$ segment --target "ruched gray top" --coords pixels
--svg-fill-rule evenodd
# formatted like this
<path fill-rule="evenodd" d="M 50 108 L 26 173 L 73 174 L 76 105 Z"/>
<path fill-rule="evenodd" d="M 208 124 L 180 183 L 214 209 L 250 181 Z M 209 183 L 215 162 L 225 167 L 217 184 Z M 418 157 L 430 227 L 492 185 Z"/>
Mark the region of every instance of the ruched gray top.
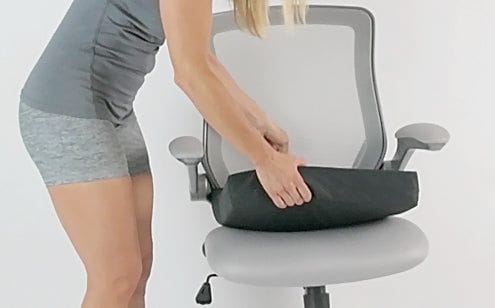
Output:
<path fill-rule="evenodd" d="M 147 74 L 155 67 L 155 56 L 165 39 L 161 21 L 158 0 L 73 0 L 67 12 L 28 77 L 20 93 L 20 99 L 32 106 L 47 112 L 85 118 L 106 119 L 119 126 L 133 111 L 133 101 Z"/>

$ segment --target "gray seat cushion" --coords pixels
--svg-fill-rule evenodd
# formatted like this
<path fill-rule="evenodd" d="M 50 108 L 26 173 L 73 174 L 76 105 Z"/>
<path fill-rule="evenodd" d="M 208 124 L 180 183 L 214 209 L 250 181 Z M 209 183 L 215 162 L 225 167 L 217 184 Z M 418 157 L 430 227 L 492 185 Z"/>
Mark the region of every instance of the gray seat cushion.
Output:
<path fill-rule="evenodd" d="M 204 251 L 208 262 L 212 270 L 225 279 L 235 282 L 261 286 L 299 287 L 331 284 L 356 281 L 390 275 L 410 269 L 422 262 L 427 256 L 428 242 L 423 232 L 413 222 L 397 217 L 390 217 L 382 220 L 342 228 L 296 232 L 269 232 L 245 230 L 221 226 L 211 231 L 207 236 L 204 243 Z"/>

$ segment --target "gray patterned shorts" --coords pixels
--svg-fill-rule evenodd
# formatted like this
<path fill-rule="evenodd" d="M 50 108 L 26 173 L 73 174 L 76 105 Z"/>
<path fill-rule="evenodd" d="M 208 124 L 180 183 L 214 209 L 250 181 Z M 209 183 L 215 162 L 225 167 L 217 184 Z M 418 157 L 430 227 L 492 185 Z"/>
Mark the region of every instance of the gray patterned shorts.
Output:
<path fill-rule="evenodd" d="M 19 104 L 18 118 L 21 137 L 29 155 L 35 163 L 46 186 L 82 182 L 115 177 L 134 175 L 144 172 L 150 172 L 148 153 L 138 121 L 134 113 L 120 126 L 115 127 L 109 120 L 81 118 L 65 115 L 45 112 L 29 105 L 21 100 Z"/>

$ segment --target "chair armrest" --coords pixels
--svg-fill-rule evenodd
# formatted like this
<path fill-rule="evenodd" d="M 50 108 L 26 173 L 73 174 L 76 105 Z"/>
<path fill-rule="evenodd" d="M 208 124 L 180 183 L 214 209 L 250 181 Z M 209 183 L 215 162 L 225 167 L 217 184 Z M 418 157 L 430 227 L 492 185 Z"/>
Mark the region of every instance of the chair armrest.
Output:
<path fill-rule="evenodd" d="M 415 123 L 405 126 L 396 131 L 395 136 L 397 139 L 397 148 L 394 157 L 389 161 L 385 161 L 382 165 L 381 169 L 394 170 L 404 170 L 411 156 L 415 149 L 423 149 L 433 151 L 437 151 L 443 148 L 443 146 L 449 141 L 450 136 L 447 130 L 441 126 L 431 123 Z"/>
<path fill-rule="evenodd" d="M 169 144 L 169 150 L 172 156 L 187 166 L 189 177 L 189 183 L 190 197 L 191 201 L 207 201 L 206 195 L 211 191 L 206 174 L 198 174 L 198 164 L 203 161 L 204 153 L 202 143 L 196 138 L 192 136 L 183 136 L 173 139 Z"/>

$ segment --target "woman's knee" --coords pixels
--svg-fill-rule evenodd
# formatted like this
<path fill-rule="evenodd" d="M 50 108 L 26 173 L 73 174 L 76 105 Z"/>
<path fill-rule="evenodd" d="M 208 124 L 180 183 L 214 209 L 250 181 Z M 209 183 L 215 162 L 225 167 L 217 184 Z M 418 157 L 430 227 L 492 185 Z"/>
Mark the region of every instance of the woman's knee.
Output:
<path fill-rule="evenodd" d="M 141 276 L 144 277 L 149 277 L 151 270 L 153 262 L 153 255 L 151 252 L 147 254 L 142 258 L 142 271 Z"/>
<path fill-rule="evenodd" d="M 142 257 L 142 269 L 140 278 L 139 283 L 137 287 L 137 289 L 143 292 L 146 287 L 147 282 L 151 274 L 151 272 L 153 261 L 153 255 L 151 252 L 146 254 Z"/>
<path fill-rule="evenodd" d="M 138 258 L 131 258 L 123 262 L 119 262 L 119 266 L 114 264 L 100 269 L 88 272 L 88 278 L 89 286 L 93 291 L 96 290 L 103 292 L 106 294 L 112 294 L 116 296 L 130 296 L 138 286 L 142 276 L 143 270 L 143 264 L 140 257 Z"/>

